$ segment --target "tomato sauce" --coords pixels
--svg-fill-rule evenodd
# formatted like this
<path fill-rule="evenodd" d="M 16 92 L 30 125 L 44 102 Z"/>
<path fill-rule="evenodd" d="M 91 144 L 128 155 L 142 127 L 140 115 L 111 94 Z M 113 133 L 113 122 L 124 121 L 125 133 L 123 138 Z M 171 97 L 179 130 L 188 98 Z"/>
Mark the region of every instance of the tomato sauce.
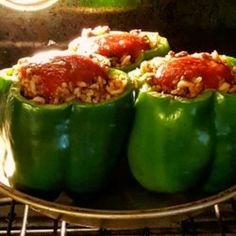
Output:
<path fill-rule="evenodd" d="M 37 79 L 37 83 L 40 87 L 42 94 L 48 97 L 55 93 L 58 87 L 62 85 L 63 82 L 67 83 L 72 82 L 73 85 L 76 85 L 77 82 L 82 81 L 86 82 L 90 84 L 94 82 L 94 79 L 100 76 L 105 79 L 107 76 L 103 68 L 94 62 L 89 58 L 83 56 L 77 55 L 68 55 L 64 56 L 57 56 L 53 58 L 47 63 L 30 63 L 21 67 L 22 78 L 28 78 L 30 72 L 30 78 L 34 78 Z"/>
<path fill-rule="evenodd" d="M 120 58 L 125 55 L 130 55 L 133 62 L 138 56 L 139 56 L 142 51 L 150 49 L 150 47 L 148 41 L 141 37 L 140 36 L 127 33 L 118 33 L 108 35 L 96 39 L 92 42 L 98 45 L 96 52 L 104 56 L 109 57 L 116 57 Z M 93 47 L 93 45 L 90 46 Z"/>
<path fill-rule="evenodd" d="M 173 58 L 169 61 L 167 63 L 163 64 L 159 67 L 155 77 L 153 80 L 153 84 L 158 84 L 166 87 L 172 89 L 176 87 L 176 85 L 183 76 L 186 81 L 191 81 L 197 77 L 202 77 L 202 82 L 205 89 L 217 89 L 220 81 L 223 79 L 228 82 L 232 81 L 233 78 L 230 67 L 220 62 L 210 59 L 202 57 L 203 58 L 197 58 L 189 55 L 177 58 Z"/>

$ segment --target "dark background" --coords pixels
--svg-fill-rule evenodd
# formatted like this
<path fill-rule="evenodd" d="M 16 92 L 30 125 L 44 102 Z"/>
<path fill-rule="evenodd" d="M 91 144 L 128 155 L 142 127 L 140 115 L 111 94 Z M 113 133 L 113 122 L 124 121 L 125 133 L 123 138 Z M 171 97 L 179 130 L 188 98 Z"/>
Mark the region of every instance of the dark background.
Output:
<path fill-rule="evenodd" d="M 83 27 L 94 27 L 98 25 L 109 25 L 112 29 L 127 30 L 138 28 L 151 31 L 157 31 L 162 35 L 168 38 L 171 48 L 176 51 L 185 50 L 190 52 L 199 51 L 211 51 L 215 49 L 220 53 L 236 56 L 236 1 L 234 0 L 175 0 L 144 0 L 140 6 L 134 9 L 118 11 L 117 9 L 106 11 L 99 9 L 82 9 L 71 4 L 70 5 L 64 0 L 48 9 L 35 12 L 19 12 L 0 6 L 0 68 L 8 67 L 15 63 L 19 57 L 28 56 L 43 49 L 47 49 L 49 43 L 51 47 L 66 48 L 69 41 L 79 35 Z M 57 44 L 51 45 L 54 41 Z"/>

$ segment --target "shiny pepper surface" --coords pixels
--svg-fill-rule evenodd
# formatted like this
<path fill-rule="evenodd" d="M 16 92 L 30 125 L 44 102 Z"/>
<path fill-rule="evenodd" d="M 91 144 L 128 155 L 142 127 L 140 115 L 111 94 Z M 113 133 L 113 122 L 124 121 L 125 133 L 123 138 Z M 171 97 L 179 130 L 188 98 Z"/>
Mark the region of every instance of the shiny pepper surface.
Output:
<path fill-rule="evenodd" d="M 4 124 L 10 148 L 5 163 L 11 163 L 11 169 L 4 165 L 6 174 L 12 187 L 38 197 L 50 199 L 54 199 L 63 191 L 75 198 L 79 195 L 90 194 L 101 190 L 109 180 L 109 175 L 114 167 L 127 136 L 132 118 L 133 98 L 132 86 L 129 81 L 124 92 L 120 95 L 107 101 L 96 104 L 88 104 L 73 101 L 60 104 L 48 104 L 40 105 L 23 97 L 20 91 L 19 84 L 15 83 L 11 86 L 8 97 L 7 105 L 5 109 Z M 109 74 L 127 76 L 124 72 L 110 69 Z"/>
<path fill-rule="evenodd" d="M 213 89 L 207 89 L 195 98 L 185 98 L 159 92 L 150 91 L 146 86 L 143 86 L 138 95 L 135 106 L 135 118 L 132 133 L 130 139 L 128 155 L 130 167 L 134 176 L 141 185 L 147 189 L 156 192 L 173 193 L 190 191 L 192 189 L 209 193 L 214 193 L 225 189 L 236 183 L 236 107 L 236 97 L 235 93 L 230 93 L 220 92 Z M 228 65 L 235 66 L 235 59 L 228 57 L 227 60 Z"/>

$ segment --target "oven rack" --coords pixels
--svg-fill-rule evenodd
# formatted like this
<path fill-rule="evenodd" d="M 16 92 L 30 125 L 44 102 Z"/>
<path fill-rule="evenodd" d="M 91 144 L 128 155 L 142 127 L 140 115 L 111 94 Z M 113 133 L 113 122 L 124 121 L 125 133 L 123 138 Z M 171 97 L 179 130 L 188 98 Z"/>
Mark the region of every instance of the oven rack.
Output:
<path fill-rule="evenodd" d="M 232 198 L 229 200 L 205 209 L 204 211 L 193 217 L 190 217 L 180 221 L 176 215 L 176 219 L 170 222 L 157 222 L 156 227 L 154 228 L 134 229 L 130 230 L 128 229 L 120 230 L 93 228 L 80 226 L 68 223 L 65 221 L 59 221 L 43 215 L 37 212 L 29 206 L 28 206 L 6 197 L 0 199 L 0 235 L 18 235 L 23 236 L 28 235 L 32 235 L 36 236 L 41 235 L 68 236 L 81 235 L 99 235 L 103 236 L 128 235 L 137 236 L 141 235 L 145 236 L 164 235 L 211 235 L 236 235 L 236 199 Z"/>

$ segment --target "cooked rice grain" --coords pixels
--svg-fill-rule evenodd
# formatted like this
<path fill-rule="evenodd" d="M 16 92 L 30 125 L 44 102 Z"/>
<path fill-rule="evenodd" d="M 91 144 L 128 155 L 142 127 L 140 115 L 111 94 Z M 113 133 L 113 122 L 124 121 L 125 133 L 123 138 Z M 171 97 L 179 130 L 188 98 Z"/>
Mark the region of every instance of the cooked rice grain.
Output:
<path fill-rule="evenodd" d="M 35 75 L 31 77 L 27 75 L 27 78 L 23 78 L 19 73 L 21 84 L 21 89 L 22 95 L 31 100 L 39 104 L 58 104 L 75 100 L 86 103 L 97 103 L 105 101 L 110 99 L 123 93 L 127 85 L 127 79 L 122 75 L 118 75 L 120 76 L 114 75 L 106 80 L 100 76 L 96 78 L 94 83 L 89 83 L 84 81 L 80 81 L 75 84 L 71 82 L 68 83 L 64 82 L 56 89 L 56 92 L 49 97 L 46 97 L 43 93 L 39 80 L 40 77 Z"/>
<path fill-rule="evenodd" d="M 176 58 L 188 55 L 187 51 L 184 51 L 177 53 L 170 51 L 168 55 L 163 58 L 157 57 L 149 61 L 144 61 L 141 65 L 139 72 L 142 76 L 145 81 L 149 84 L 152 91 L 161 92 L 183 97 L 192 98 L 198 96 L 204 89 L 204 87 L 201 76 L 194 78 L 190 81 L 186 80 L 183 76 L 180 78 L 173 79 L 172 83 L 175 87 L 171 89 L 171 88 L 155 84 L 153 84 L 153 80 L 157 74 L 162 72 L 159 69 L 165 62 L 172 58 Z M 231 72 L 234 79 L 231 83 L 226 82 L 223 77 L 220 81 L 217 90 L 221 92 L 232 93 L 236 93 L 236 66 L 233 66 Z M 200 57 L 226 64 L 227 64 L 227 61 L 215 51 L 211 53 L 196 53 L 192 56 L 201 58 Z"/>

